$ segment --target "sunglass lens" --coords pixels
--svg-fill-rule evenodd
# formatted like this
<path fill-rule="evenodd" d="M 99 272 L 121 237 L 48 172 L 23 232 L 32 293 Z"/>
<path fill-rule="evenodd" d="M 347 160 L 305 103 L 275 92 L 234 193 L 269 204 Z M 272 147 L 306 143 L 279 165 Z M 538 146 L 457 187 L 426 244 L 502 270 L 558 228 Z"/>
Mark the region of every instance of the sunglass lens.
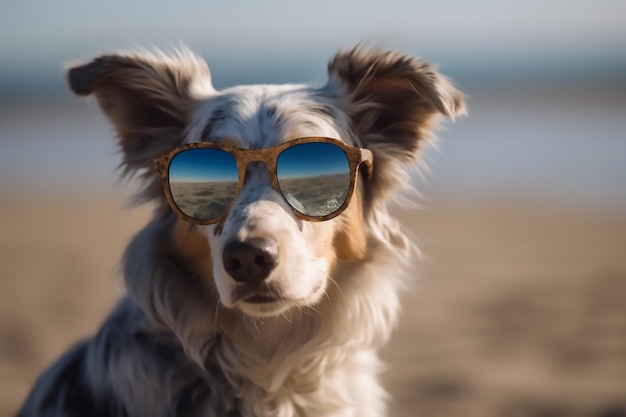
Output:
<path fill-rule="evenodd" d="M 236 196 L 238 189 L 238 171 L 236 161 L 232 155 L 220 149 L 198 149 L 186 150 L 175 155 L 170 164 L 169 171 L 169 181 L 172 198 L 180 210 L 186 215 L 201 221 L 205 221 L 215 219 L 227 211 Z"/>
<path fill-rule="evenodd" d="M 330 215 L 342 207 L 347 197 L 350 186 L 350 168 L 345 152 L 339 147 L 333 144 L 320 142 L 295 145 L 284 150 L 279 156 L 277 163 L 277 176 L 282 194 L 291 206 L 303 214 L 313 217 L 322 217 Z"/>

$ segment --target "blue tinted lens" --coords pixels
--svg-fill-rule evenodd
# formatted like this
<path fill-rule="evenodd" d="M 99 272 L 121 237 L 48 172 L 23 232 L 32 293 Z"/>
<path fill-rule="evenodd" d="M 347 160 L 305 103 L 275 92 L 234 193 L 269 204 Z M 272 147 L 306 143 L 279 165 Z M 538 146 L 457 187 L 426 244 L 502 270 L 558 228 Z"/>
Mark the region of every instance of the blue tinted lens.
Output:
<path fill-rule="evenodd" d="M 340 147 L 329 143 L 317 142 L 296 145 L 286 149 L 280 155 L 277 162 L 277 176 L 281 191 L 286 200 L 293 208 L 306 215 L 314 217 L 322 217 L 333 213 L 343 206 L 348 194 L 350 185 L 350 167 L 345 153 Z"/>
<path fill-rule="evenodd" d="M 169 181 L 171 193 L 175 203 L 184 214 L 199 220 L 209 220 L 218 217 L 228 210 L 238 191 L 238 171 L 235 159 L 231 154 L 219 149 L 198 149 L 186 150 L 175 155 L 170 164 L 169 171 Z"/>

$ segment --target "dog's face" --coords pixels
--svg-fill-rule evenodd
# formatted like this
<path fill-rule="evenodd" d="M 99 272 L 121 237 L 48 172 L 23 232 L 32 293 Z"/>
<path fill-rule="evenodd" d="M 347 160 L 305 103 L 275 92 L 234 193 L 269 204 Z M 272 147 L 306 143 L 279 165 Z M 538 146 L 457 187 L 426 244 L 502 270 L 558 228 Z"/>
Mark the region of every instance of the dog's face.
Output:
<path fill-rule="evenodd" d="M 315 306 L 324 297 L 333 278 L 333 270 L 338 262 L 361 260 L 367 256 L 370 227 L 389 190 L 401 176 L 404 165 L 416 157 L 420 142 L 429 136 L 433 117 L 438 113 L 453 116 L 463 111 L 462 95 L 426 63 L 397 53 L 381 52 L 358 47 L 338 54 L 329 65 L 329 82 L 320 88 L 303 85 L 243 86 L 217 91 L 212 87 L 209 71 L 204 62 L 186 51 L 175 57 L 143 55 L 108 55 L 69 70 L 69 83 L 75 93 L 83 95 L 94 93 L 103 109 L 118 131 L 126 168 L 129 172 L 141 170 L 148 181 L 143 197 L 163 202 L 161 213 L 168 211 L 160 181 L 152 165 L 153 159 L 183 144 L 206 141 L 226 144 L 244 149 L 264 149 L 302 137 L 327 137 L 339 139 L 349 145 L 368 148 L 375 154 L 372 176 L 359 175 L 357 187 L 346 210 L 330 221 L 310 222 L 297 216 L 280 192 L 273 187 L 268 166 L 256 160 L 248 165 L 243 184 L 223 219 L 217 224 L 192 227 L 180 218 L 171 241 L 197 262 L 206 266 L 204 281 L 208 292 L 215 290 L 223 306 L 239 309 L 250 316 L 275 316 L 295 307 Z"/>
<path fill-rule="evenodd" d="M 330 272 L 339 252 L 356 257 L 364 253 L 365 240 L 361 210 L 362 202 L 356 194 L 344 216 L 327 221 L 311 222 L 298 218 L 280 192 L 272 187 L 269 169 L 263 162 L 253 162 L 248 165 L 243 186 L 231 206 L 225 219 L 216 224 L 198 227 L 208 240 L 212 259 L 213 279 L 221 301 L 226 307 L 237 307 L 249 314 L 256 316 L 275 315 L 295 306 L 308 306 L 317 303 L 325 291 Z M 318 136 L 352 140 L 351 134 L 340 126 L 332 114 L 340 112 L 327 97 L 316 94 L 316 90 L 306 86 L 289 85 L 285 86 L 247 86 L 232 88 L 212 95 L 200 105 L 185 142 L 204 140 L 232 145 L 244 149 L 259 149 L 272 147 L 297 138 Z M 356 238 L 351 241 L 341 240 L 341 230 L 352 228 Z"/>

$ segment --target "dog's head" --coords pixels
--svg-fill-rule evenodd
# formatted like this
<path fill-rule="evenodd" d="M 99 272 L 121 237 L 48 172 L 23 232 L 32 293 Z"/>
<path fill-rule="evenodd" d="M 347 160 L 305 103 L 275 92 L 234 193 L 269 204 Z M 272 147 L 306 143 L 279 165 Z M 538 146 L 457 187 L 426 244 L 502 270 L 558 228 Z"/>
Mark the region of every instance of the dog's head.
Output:
<path fill-rule="evenodd" d="M 330 281 L 340 279 L 332 274 L 338 263 L 365 259 L 372 244 L 394 244 L 381 228 L 385 200 L 393 186 L 402 180 L 406 166 L 416 158 L 421 144 L 428 138 L 437 115 L 454 116 L 464 111 L 462 95 L 427 63 L 398 53 L 357 47 L 336 55 L 328 65 L 328 82 L 320 87 L 305 85 L 264 85 L 240 86 L 218 91 L 213 88 L 208 67 L 201 59 L 186 51 L 172 56 L 148 54 L 118 54 L 102 56 L 86 64 L 73 67 L 68 73 L 70 88 L 78 95 L 94 95 L 117 131 L 124 157 L 123 164 L 128 173 L 139 172 L 147 182 L 141 198 L 160 202 L 155 222 L 171 224 L 171 233 L 158 235 L 168 240 L 188 259 L 201 265 L 200 292 L 217 294 L 223 306 L 238 309 L 251 316 L 275 316 L 297 306 L 301 308 L 317 305 L 327 292 Z M 297 216 L 279 190 L 272 186 L 271 170 L 260 160 L 249 163 L 237 195 L 222 219 L 216 224 L 193 226 L 175 217 L 165 202 L 165 193 L 152 161 L 184 144 L 207 141 L 225 144 L 243 149 L 265 149 L 302 137 L 326 137 L 339 139 L 350 146 L 368 148 L 374 155 L 372 170 L 358 170 L 357 185 L 347 208 L 338 216 L 329 220 L 312 222 Z"/>

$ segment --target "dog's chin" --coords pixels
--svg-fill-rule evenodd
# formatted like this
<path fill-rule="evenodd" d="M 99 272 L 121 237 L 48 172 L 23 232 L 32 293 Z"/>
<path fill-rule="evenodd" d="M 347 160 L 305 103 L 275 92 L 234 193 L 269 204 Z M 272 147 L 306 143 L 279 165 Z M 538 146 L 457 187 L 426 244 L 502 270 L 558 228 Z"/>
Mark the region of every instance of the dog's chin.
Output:
<path fill-rule="evenodd" d="M 260 303 L 238 302 L 235 307 L 239 309 L 244 313 L 250 316 L 262 318 L 265 317 L 271 317 L 283 314 L 292 308 L 295 308 L 296 303 L 290 301 L 280 300 L 272 301 Z"/>

